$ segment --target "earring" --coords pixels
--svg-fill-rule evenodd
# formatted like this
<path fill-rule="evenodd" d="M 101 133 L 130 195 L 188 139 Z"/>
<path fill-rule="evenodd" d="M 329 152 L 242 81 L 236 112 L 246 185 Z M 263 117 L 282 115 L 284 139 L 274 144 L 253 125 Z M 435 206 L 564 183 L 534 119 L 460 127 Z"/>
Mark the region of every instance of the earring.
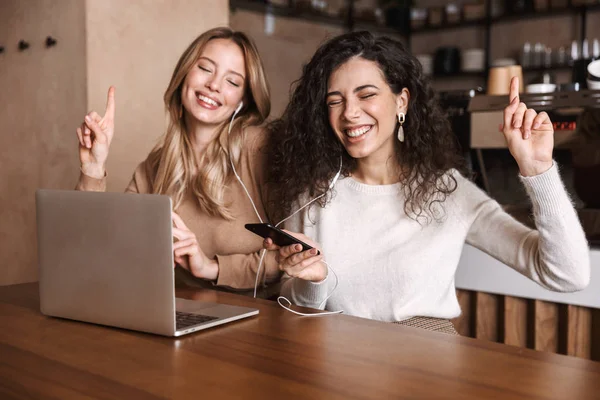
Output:
<path fill-rule="evenodd" d="M 397 135 L 398 139 L 400 142 L 404 142 L 404 133 L 403 124 L 405 121 L 405 114 L 401 112 L 398 115 L 399 129 L 398 127 Z"/>

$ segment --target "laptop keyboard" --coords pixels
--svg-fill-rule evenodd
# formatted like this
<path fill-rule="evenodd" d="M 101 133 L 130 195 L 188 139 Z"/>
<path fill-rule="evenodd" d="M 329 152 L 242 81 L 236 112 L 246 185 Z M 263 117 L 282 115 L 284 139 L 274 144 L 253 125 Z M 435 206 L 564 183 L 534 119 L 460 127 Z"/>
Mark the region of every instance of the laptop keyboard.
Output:
<path fill-rule="evenodd" d="M 188 313 L 184 312 L 176 311 L 176 330 L 184 329 L 191 326 L 218 319 L 218 317 L 196 314 Z"/>

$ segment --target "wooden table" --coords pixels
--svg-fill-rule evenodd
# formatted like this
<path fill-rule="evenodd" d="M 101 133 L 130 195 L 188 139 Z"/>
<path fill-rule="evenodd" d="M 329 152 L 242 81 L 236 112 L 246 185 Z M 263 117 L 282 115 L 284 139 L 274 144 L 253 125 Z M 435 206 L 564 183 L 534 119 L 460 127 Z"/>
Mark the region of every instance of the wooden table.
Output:
<path fill-rule="evenodd" d="M 341 315 L 314 318 L 298 317 L 281 309 L 276 303 L 208 290 L 179 290 L 177 296 L 260 308 L 259 316 L 175 339 L 47 317 L 40 314 L 37 283 L 0 287 L 0 398 L 61 398 L 135 399 L 140 398 L 275 399 L 304 398 L 317 399 L 380 398 L 573 399 L 600 398 L 600 363 L 548 353 Z"/>

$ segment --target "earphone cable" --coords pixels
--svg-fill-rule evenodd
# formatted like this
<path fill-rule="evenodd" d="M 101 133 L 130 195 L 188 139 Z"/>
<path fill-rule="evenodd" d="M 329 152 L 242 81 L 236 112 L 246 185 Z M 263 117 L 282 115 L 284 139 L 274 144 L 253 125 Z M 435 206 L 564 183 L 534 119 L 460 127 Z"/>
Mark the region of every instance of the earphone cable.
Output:
<path fill-rule="evenodd" d="M 300 313 L 291 309 L 290 307 L 292 303 L 286 298 L 280 295 L 277 300 L 279 305 L 285 309 L 295 314 L 305 316 L 320 316 L 343 313 L 343 310 L 312 314 Z M 260 222 L 264 223 L 250 194 L 241 178 L 236 171 L 230 151 L 229 159 L 233 171 L 236 178 L 243 188 Z M 257 290 L 260 273 L 267 250 L 263 248 L 257 270 L 254 288 L 254 299 L 257 295 Z M 327 192 L 326 192 L 305 204 L 289 216 L 278 222 L 275 226 L 276 227 L 283 223 L 314 202 L 325 196 Z M 333 272 L 336 282 L 330 294 L 320 303 L 319 307 L 322 307 L 333 294 L 338 286 L 339 280 L 337 275 L 333 269 L 324 260 L 323 262 L 327 267 L 327 268 Z M 340 155 L 340 168 L 329 186 L 329 190 L 332 189 L 340 175 L 342 170 L 342 159 Z M 242 104 L 240 104 L 233 114 L 228 129 L 228 137 L 231 132 L 233 121 L 238 112 L 240 111 Z M 288 304 L 288 306 L 281 303 L 281 299 L 285 300 Z M 266 273 L 262 283 L 264 284 L 266 277 Z M 295 277 L 291 279 L 296 279 Z"/>

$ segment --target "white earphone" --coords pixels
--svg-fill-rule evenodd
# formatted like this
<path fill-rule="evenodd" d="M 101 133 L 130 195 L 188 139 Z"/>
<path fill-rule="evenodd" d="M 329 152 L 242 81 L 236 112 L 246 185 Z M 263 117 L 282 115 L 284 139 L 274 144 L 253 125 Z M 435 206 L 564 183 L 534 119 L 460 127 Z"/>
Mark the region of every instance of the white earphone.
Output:
<path fill-rule="evenodd" d="M 243 101 L 240 101 L 239 105 L 238 106 L 234 112 L 234 118 L 236 114 L 240 111 L 243 106 Z"/>
<path fill-rule="evenodd" d="M 340 176 L 342 171 L 342 158 L 340 155 L 340 167 L 338 171 L 332 180 L 332 181 L 329 186 L 330 191 L 335 185 L 335 184 Z"/>
<path fill-rule="evenodd" d="M 279 296 L 277 300 L 280 306 L 293 313 L 304 316 L 322 316 L 341 313 L 343 312 L 342 310 L 311 314 L 300 313 L 289 308 L 291 302 L 283 296 Z M 235 176 L 243 188 L 254 209 L 256 215 L 261 223 L 264 223 L 248 190 L 236 170 L 232 159 L 230 155 L 230 163 Z M 326 195 L 327 191 L 319 196 L 305 204 L 289 216 L 279 222 L 275 226 L 277 227 L 290 218 L 317 200 Z M 256 299 L 258 280 L 266 251 L 266 249 L 263 249 L 257 270 L 254 291 L 254 296 Z M 338 171 L 330 183 L 328 190 L 332 189 L 340 176 L 342 171 L 342 157 L 340 154 L 340 166 Z M 334 288 L 331 292 L 323 301 L 321 305 L 325 303 L 333 293 L 337 287 L 339 282 L 337 275 L 333 269 L 324 261 L 323 262 L 327 265 L 328 269 L 332 271 L 336 280 Z M 232 116 L 227 133 L 230 134 L 234 118 L 243 106 L 243 102 L 241 101 Z M 288 304 L 287 306 L 280 301 L 285 300 Z"/>

